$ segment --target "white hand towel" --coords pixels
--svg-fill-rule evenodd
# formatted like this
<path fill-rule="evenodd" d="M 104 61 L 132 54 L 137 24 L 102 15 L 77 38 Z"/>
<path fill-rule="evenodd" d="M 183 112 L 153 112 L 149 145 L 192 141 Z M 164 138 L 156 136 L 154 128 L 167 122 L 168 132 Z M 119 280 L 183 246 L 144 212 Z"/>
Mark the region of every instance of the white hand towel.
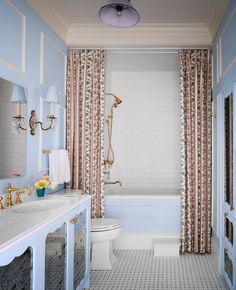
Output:
<path fill-rule="evenodd" d="M 65 182 L 69 182 L 70 180 L 70 169 L 68 155 L 68 151 L 66 150 L 61 149 L 59 150 L 51 150 L 51 154 L 49 154 L 49 175 L 52 181 L 57 182 L 60 184 L 64 183 Z"/>

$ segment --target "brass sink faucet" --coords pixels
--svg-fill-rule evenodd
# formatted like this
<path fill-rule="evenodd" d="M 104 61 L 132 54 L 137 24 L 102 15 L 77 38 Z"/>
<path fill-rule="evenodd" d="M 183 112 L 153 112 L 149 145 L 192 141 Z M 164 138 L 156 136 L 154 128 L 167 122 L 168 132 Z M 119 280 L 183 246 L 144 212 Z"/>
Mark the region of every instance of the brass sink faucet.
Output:
<path fill-rule="evenodd" d="M 17 201 L 15 202 L 17 203 L 21 203 L 21 201 L 19 195 L 19 194 L 23 192 L 28 192 L 26 193 L 30 196 L 32 193 L 30 188 L 28 187 L 17 187 L 19 188 L 15 187 L 15 188 L 9 183 L 6 189 L 6 206 L 9 207 L 13 205 L 12 194 L 12 192 L 19 192 Z"/>

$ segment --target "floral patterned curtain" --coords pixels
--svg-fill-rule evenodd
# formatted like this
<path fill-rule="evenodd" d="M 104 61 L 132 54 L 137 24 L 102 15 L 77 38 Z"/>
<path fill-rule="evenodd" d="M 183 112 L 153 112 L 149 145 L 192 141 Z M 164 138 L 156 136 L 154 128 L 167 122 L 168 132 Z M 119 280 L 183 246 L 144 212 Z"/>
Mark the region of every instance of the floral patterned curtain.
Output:
<path fill-rule="evenodd" d="M 183 253 L 188 252 L 203 253 L 211 251 L 211 213 L 212 157 L 212 133 L 211 129 L 212 123 L 211 84 L 211 51 L 207 49 L 197 49 L 195 50 L 180 50 L 179 54 L 180 64 L 181 96 L 181 157 L 182 161 L 181 174 L 182 223 L 181 238 L 181 249 Z"/>
<path fill-rule="evenodd" d="M 104 86 L 105 60 L 105 51 L 93 49 L 68 49 L 67 80 L 67 148 L 69 153 L 71 176 L 70 188 L 81 189 L 83 193 L 93 195 L 91 217 L 102 217 L 104 214 L 104 178 L 103 174 L 104 154 Z"/>

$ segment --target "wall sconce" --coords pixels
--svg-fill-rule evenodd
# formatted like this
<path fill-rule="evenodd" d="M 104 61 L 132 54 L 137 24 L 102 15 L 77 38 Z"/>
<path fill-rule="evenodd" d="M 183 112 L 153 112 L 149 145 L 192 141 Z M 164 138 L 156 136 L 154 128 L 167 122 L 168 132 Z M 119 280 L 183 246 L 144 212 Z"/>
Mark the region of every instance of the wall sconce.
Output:
<path fill-rule="evenodd" d="M 35 135 L 35 131 L 37 127 L 38 123 L 43 131 L 51 130 L 50 129 L 54 131 L 56 127 L 56 119 L 57 119 L 54 115 L 54 104 L 58 104 L 59 103 L 59 99 L 57 89 L 55 86 L 50 86 L 47 93 L 46 98 L 46 102 L 50 103 L 51 104 L 50 113 L 47 118 L 49 123 L 48 127 L 44 127 L 43 122 L 37 120 L 36 111 L 34 110 L 31 111 L 31 116 L 29 120 L 30 131 L 31 135 Z"/>
<path fill-rule="evenodd" d="M 16 103 L 17 107 L 17 111 L 16 116 L 13 117 L 12 126 L 12 130 L 14 133 L 19 135 L 20 133 L 20 128 L 21 130 L 25 130 L 27 129 L 23 127 L 25 124 L 24 119 L 25 118 L 21 116 L 21 104 L 26 104 L 27 102 L 25 94 L 24 88 L 18 85 L 14 85 L 11 98 L 11 103 Z"/>

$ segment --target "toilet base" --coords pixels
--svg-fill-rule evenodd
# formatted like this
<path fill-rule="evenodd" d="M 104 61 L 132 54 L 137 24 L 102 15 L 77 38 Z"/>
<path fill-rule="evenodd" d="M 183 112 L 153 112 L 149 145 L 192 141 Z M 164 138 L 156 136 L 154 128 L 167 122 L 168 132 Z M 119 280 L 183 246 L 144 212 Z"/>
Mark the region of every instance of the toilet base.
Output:
<path fill-rule="evenodd" d="M 92 243 L 92 254 L 91 269 L 94 270 L 111 270 L 115 263 L 117 259 L 118 258 L 114 255 L 113 250 L 112 242 L 113 241 L 109 240 L 107 241 Z"/>

